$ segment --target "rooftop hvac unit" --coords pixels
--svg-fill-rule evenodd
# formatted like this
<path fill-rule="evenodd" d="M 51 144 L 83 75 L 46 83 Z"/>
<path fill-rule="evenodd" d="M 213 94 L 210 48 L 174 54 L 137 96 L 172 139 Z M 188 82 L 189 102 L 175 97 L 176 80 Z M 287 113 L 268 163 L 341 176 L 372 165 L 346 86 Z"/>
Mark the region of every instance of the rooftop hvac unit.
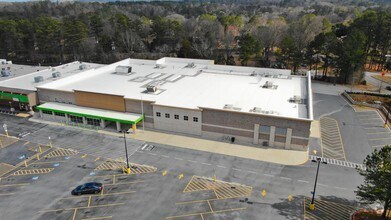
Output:
<path fill-rule="evenodd" d="M 273 86 L 273 82 L 269 81 L 266 81 L 264 85 L 263 84 L 262 88 L 272 88 Z"/>
<path fill-rule="evenodd" d="M 262 113 L 262 109 L 259 107 L 254 107 L 254 108 L 250 110 L 250 112 L 261 113 Z"/>
<path fill-rule="evenodd" d="M 233 109 L 234 106 L 231 104 L 225 104 L 223 108 L 224 109 Z"/>
<path fill-rule="evenodd" d="M 188 64 L 184 67 L 189 68 L 194 68 L 195 67 L 195 63 L 193 62 Z"/>
<path fill-rule="evenodd" d="M 83 70 L 87 68 L 87 65 L 86 64 L 82 64 L 80 65 L 79 66 L 79 70 Z"/>
<path fill-rule="evenodd" d="M 149 85 L 148 87 L 147 85 L 147 91 L 150 93 L 154 93 L 159 89 L 157 87 L 153 85 Z"/>
<path fill-rule="evenodd" d="M 36 83 L 43 82 L 44 80 L 43 76 L 38 76 L 34 77 L 35 84 Z"/>
<path fill-rule="evenodd" d="M 165 66 L 161 64 L 156 64 L 155 67 L 157 69 L 163 69 Z"/>
<path fill-rule="evenodd" d="M 115 69 L 115 71 L 116 73 L 127 74 L 132 72 L 132 67 L 128 66 L 117 66 Z"/>
<path fill-rule="evenodd" d="M 4 68 L 3 67 L 1 71 L 1 75 L 2 77 L 6 77 L 10 76 L 11 71 L 7 69 L 7 70 Z"/>
<path fill-rule="evenodd" d="M 58 72 L 53 72 L 52 75 L 53 78 L 57 78 L 61 76 L 61 73 L 57 71 Z"/>

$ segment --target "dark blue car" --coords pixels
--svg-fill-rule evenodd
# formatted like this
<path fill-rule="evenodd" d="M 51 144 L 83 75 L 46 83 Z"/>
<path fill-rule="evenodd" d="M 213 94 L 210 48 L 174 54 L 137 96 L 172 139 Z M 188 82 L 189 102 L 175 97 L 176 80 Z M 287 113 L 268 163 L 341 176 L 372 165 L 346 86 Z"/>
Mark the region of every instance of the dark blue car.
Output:
<path fill-rule="evenodd" d="M 94 182 L 91 182 L 80 185 L 73 190 L 72 190 L 71 194 L 74 195 L 91 194 L 96 194 L 101 192 L 103 188 L 102 183 Z"/>

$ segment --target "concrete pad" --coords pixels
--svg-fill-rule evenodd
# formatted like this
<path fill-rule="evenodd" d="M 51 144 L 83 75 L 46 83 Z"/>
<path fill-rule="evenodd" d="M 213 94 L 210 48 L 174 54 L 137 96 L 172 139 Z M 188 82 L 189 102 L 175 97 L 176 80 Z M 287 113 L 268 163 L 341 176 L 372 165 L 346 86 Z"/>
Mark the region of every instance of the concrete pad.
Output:
<path fill-rule="evenodd" d="M 32 116 L 30 114 L 24 113 L 19 113 L 15 116 L 25 118 Z"/>
<path fill-rule="evenodd" d="M 319 120 L 313 120 L 311 124 L 310 133 L 310 137 L 316 138 L 320 138 L 320 127 Z"/>
<path fill-rule="evenodd" d="M 287 165 L 299 165 L 305 163 L 308 159 L 308 151 L 300 151 L 276 149 L 264 149 L 235 144 L 226 143 L 198 138 L 163 133 L 151 131 L 145 131 L 130 135 L 133 138 L 139 140 L 164 144 L 170 145 L 183 148 L 203 151 L 227 155 L 262 161 Z"/>

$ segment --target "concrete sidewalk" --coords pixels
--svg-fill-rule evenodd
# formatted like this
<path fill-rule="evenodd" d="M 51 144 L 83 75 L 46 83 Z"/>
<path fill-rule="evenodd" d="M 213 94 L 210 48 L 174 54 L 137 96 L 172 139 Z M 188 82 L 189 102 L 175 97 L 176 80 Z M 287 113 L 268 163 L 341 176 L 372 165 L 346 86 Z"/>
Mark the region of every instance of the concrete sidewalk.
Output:
<path fill-rule="evenodd" d="M 250 159 L 286 165 L 300 165 L 306 163 L 308 159 L 308 151 L 301 151 L 278 149 L 271 149 L 257 148 L 244 145 L 233 144 L 193 137 L 171 134 L 148 130 L 139 130 L 134 134 L 128 134 L 127 136 L 134 139 L 149 142 L 174 146 L 189 149 L 202 151 Z M 59 123 L 30 118 L 30 120 L 35 122 L 61 126 L 65 126 Z M 88 130 L 114 136 L 122 136 L 118 133 L 104 130 L 92 130 L 88 129 Z M 74 128 L 83 129 L 79 127 Z"/>

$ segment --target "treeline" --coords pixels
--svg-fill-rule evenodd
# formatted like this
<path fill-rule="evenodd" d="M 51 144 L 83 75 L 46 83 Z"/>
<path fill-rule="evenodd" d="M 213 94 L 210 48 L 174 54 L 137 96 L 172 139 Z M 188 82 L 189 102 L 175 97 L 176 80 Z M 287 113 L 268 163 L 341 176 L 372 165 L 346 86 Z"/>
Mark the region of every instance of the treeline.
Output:
<path fill-rule="evenodd" d="M 154 59 L 164 56 L 176 56 L 180 57 L 214 59 L 216 63 L 231 65 L 247 65 L 277 68 L 291 68 L 294 73 L 304 67 L 315 70 L 320 76 L 337 76 L 341 82 L 348 82 L 355 73 L 359 77 L 365 63 L 369 68 L 384 69 L 391 69 L 390 59 L 385 55 L 390 54 L 391 34 L 391 11 L 389 6 L 376 7 L 372 5 L 369 11 L 364 6 L 359 7 L 317 2 L 310 5 L 293 7 L 283 5 L 294 1 L 286 0 L 275 4 L 257 4 L 167 3 L 71 3 L 57 4 L 48 2 L 0 4 L 0 57 L 22 63 L 54 65 L 75 60 L 102 63 L 110 63 L 128 57 Z"/>

